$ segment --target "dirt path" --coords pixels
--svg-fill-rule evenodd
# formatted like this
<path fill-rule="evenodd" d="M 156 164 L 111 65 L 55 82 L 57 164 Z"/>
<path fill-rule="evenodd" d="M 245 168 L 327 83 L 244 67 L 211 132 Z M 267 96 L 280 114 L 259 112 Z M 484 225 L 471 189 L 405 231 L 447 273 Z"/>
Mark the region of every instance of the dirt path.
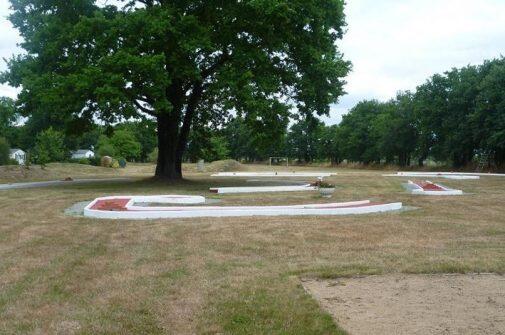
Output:
<path fill-rule="evenodd" d="M 325 281 L 309 280 L 303 282 L 305 289 L 317 299 L 323 308 L 329 312 L 341 326 L 351 334 L 501 334 L 505 334 L 505 276 L 491 274 L 479 275 L 387 275 Z"/>

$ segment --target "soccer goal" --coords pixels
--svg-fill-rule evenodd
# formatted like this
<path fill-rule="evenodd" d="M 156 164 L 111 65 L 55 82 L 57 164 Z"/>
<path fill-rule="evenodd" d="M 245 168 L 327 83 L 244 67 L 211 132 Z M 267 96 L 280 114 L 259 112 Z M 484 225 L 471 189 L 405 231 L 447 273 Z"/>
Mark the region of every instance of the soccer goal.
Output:
<path fill-rule="evenodd" d="M 269 164 L 270 166 L 277 165 L 285 165 L 287 168 L 289 165 L 289 158 L 287 157 L 269 157 Z"/>

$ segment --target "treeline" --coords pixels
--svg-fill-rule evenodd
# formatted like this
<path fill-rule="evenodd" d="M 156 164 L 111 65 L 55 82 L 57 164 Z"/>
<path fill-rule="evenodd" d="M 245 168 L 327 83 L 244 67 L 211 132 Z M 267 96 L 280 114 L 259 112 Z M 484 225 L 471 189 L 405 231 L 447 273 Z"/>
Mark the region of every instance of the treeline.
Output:
<path fill-rule="evenodd" d="M 469 66 L 434 75 L 412 92 L 402 92 L 389 101 L 366 100 L 359 103 L 346 114 L 339 125 L 327 126 L 316 117 L 301 117 L 290 124 L 289 118 L 285 115 L 272 115 L 270 119 L 236 116 L 220 125 L 197 127 L 192 131 L 184 159 L 194 162 L 201 158 L 210 161 L 229 158 L 248 162 L 265 161 L 272 156 L 287 156 L 293 161 L 304 163 L 316 161 L 337 164 L 344 161 L 366 164 L 396 164 L 401 166 L 422 165 L 428 160 L 458 168 L 484 161 L 490 166 L 501 167 L 505 166 L 505 58 L 501 57 L 476 66 Z M 156 124 L 148 119 L 117 123 L 108 126 L 81 123 L 79 118 L 62 118 L 61 114 L 50 111 L 32 112 L 29 119 L 23 120 L 13 100 L 2 98 L 0 102 L 0 137 L 5 137 L 11 146 L 32 151 L 35 162 L 49 152 L 49 161 L 68 159 L 68 154 L 71 150 L 95 148 L 96 156 L 109 155 L 137 161 L 156 161 Z"/>
<path fill-rule="evenodd" d="M 277 138 L 260 141 L 264 135 L 248 131 L 246 127 L 241 127 L 240 118 L 221 132 L 230 150 L 229 155 L 235 159 L 264 160 L 271 156 L 288 156 L 303 162 L 320 161 L 330 161 L 336 164 L 344 161 L 368 164 L 396 164 L 402 166 L 421 165 L 430 160 L 456 168 L 460 168 L 483 161 L 490 166 L 503 167 L 505 163 L 505 58 L 501 57 L 476 66 L 468 66 L 434 75 L 412 92 L 402 92 L 386 103 L 373 100 L 362 101 L 352 108 L 339 125 L 327 126 L 315 118 L 304 118 L 293 124 L 285 134 L 278 134 Z"/>
<path fill-rule="evenodd" d="M 497 59 L 478 66 L 469 66 L 433 76 L 413 92 L 400 93 L 394 100 L 383 103 L 372 101 L 361 102 L 346 115 L 339 127 L 341 158 L 365 163 L 378 162 L 396 163 L 402 166 L 410 165 L 413 159 L 420 166 L 428 157 L 435 161 L 445 163 L 459 169 L 482 158 L 501 167 L 505 161 L 505 59 Z"/>

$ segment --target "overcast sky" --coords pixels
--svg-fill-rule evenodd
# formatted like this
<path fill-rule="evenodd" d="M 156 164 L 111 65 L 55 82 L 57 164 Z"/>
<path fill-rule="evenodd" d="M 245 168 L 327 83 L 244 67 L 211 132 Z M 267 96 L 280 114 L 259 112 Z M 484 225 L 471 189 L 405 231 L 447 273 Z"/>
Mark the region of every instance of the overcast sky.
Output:
<path fill-rule="evenodd" d="M 451 68 L 480 63 L 484 60 L 505 55 L 505 0 L 347 0 L 346 12 L 348 25 L 345 37 L 338 45 L 345 57 L 353 62 L 353 70 L 347 79 L 346 91 L 347 95 L 341 98 L 338 105 L 333 106 L 330 118 L 325 118 L 326 123 L 337 123 L 345 113 L 359 101 L 365 99 L 387 100 L 395 95 L 397 91 L 412 90 L 433 74 L 442 72 Z M 8 58 L 13 54 L 20 52 L 16 45 L 21 40 L 6 18 L 9 12 L 9 0 L 0 0 L 0 58 Z M 0 88 L 0 96 L 16 96 L 16 90 L 3 84 Z M 0 59 L 0 71 L 5 70 L 5 62 Z"/>

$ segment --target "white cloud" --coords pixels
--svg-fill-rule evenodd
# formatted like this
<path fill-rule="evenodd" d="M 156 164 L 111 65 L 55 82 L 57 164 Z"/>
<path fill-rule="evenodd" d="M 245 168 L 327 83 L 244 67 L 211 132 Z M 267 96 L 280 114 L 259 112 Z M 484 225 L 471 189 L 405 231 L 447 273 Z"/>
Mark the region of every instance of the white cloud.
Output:
<path fill-rule="evenodd" d="M 13 54 L 17 54 L 21 52 L 21 49 L 16 45 L 22 41 L 18 33 L 7 19 L 10 5 L 8 0 L 0 0 L 0 71 L 6 71 L 6 63 L 4 59 L 9 59 Z M 9 86 L 0 83 L 0 96 L 16 97 L 18 93 L 18 90 Z"/>
<path fill-rule="evenodd" d="M 353 71 L 347 79 L 346 90 L 354 103 L 360 100 L 373 98 L 384 100 L 391 98 L 400 90 L 412 90 L 435 73 L 440 73 L 455 67 L 481 63 L 485 59 L 490 59 L 505 54 L 505 22 L 502 17 L 505 12 L 505 0 L 482 0 L 477 2 L 473 0 L 380 0 L 349 0 L 346 9 L 348 31 L 343 40 L 338 43 L 340 49 L 353 64 Z M 338 105 L 333 106 L 331 116 L 324 120 L 329 123 L 337 123 L 349 107 L 349 98 L 343 97 Z"/>

